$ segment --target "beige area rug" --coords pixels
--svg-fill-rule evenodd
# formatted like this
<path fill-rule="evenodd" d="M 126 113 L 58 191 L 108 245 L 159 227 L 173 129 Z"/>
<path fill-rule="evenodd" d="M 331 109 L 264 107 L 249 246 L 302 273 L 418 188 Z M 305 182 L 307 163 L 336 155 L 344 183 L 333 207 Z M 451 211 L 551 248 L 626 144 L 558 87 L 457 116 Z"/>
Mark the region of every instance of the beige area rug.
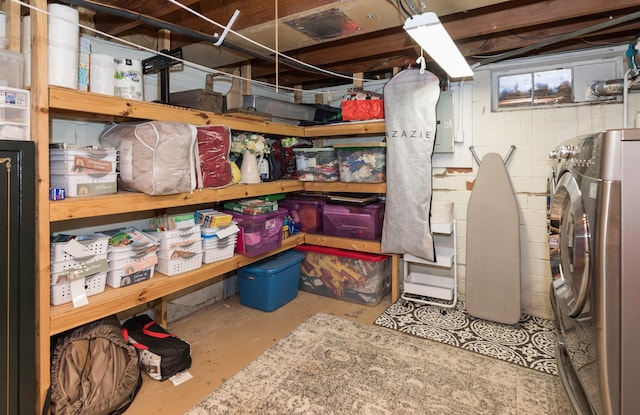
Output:
<path fill-rule="evenodd" d="M 570 415 L 571 410 L 559 378 L 448 345 L 415 337 L 387 329 L 365 325 L 326 314 L 316 314 L 288 335 L 187 412 L 188 415 L 232 414 L 282 415 L 287 414 L 317 415 L 322 414 L 407 414 L 467 415 L 480 414 L 503 415 L 514 414 Z"/>

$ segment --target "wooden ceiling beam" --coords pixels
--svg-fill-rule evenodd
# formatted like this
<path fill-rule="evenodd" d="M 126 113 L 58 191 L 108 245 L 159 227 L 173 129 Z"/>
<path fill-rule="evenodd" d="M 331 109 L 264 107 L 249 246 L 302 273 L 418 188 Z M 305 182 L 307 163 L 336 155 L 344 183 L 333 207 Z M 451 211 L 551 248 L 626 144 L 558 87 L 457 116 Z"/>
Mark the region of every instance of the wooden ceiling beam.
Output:
<path fill-rule="evenodd" d="M 454 40 L 474 37 L 523 28 L 556 23 L 565 20 L 584 18 L 595 14 L 618 13 L 622 8 L 637 11 L 638 5 L 638 0 L 583 0 L 579 1 L 571 0 L 551 0 L 549 1 L 537 2 L 513 7 L 503 8 L 504 4 L 498 5 L 484 9 L 478 9 L 464 13 L 460 13 L 441 18 L 443 24 Z"/>

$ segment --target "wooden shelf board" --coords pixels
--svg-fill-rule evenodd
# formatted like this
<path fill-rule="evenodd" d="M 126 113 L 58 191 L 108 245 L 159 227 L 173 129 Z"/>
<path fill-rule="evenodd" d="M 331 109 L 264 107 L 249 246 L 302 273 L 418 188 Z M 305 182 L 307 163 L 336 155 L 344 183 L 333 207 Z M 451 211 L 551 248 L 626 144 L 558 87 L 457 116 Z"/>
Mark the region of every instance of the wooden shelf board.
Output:
<path fill-rule="evenodd" d="M 321 246 L 328 246 L 343 249 L 372 253 L 380 253 L 380 241 L 373 241 L 354 239 L 339 237 L 316 234 L 306 234 L 304 243 Z"/>
<path fill-rule="evenodd" d="M 49 89 L 49 104 L 52 114 L 67 117 L 77 114 L 86 120 L 88 114 L 97 119 L 99 115 L 108 119 L 112 117 L 119 119 L 135 119 L 183 122 L 198 125 L 225 125 L 234 130 L 245 130 L 260 133 L 291 136 L 304 136 L 304 127 L 290 125 L 268 121 L 253 120 L 226 115 L 144 101 L 132 100 L 52 86 Z"/>
<path fill-rule="evenodd" d="M 111 96 L 80 91 L 54 86 L 49 86 L 49 105 L 51 114 L 65 117 L 101 120 L 129 120 L 134 119 L 184 122 L 199 125 L 226 125 L 235 130 L 245 130 L 253 132 L 287 136 L 310 137 L 336 137 L 341 136 L 385 134 L 385 120 L 380 120 L 361 122 L 347 122 L 336 124 L 309 126 L 304 127 L 254 119 L 248 117 L 220 114 L 152 102 L 132 100 Z"/>
<path fill-rule="evenodd" d="M 281 180 L 250 185 L 244 184 L 237 184 L 218 189 L 198 189 L 191 193 L 184 193 L 172 195 L 161 195 L 151 196 L 143 193 L 122 191 L 114 194 L 88 197 L 67 198 L 63 200 L 50 202 L 50 221 L 52 222 L 117 214 L 123 213 L 145 211 L 182 206 L 203 204 L 228 200 L 299 191 L 304 190 L 303 182 L 295 180 Z"/>
<path fill-rule="evenodd" d="M 312 126 L 308 126 L 304 127 L 304 137 L 317 137 L 359 135 L 385 134 L 385 124 L 384 120 L 373 120 L 375 121 L 357 122 L 345 122 L 337 124 L 332 124 Z"/>
<path fill-rule="evenodd" d="M 104 292 L 90 297 L 88 305 L 76 308 L 70 303 L 50 307 L 50 335 L 57 334 L 95 320 L 138 306 L 209 280 L 282 251 L 286 250 L 303 243 L 306 235 L 301 233 L 283 240 L 281 247 L 261 256 L 251 257 L 236 255 L 232 258 L 210 264 L 205 264 L 199 269 L 170 277 L 156 272 L 152 279 L 135 284 L 119 288 L 111 288 L 107 286 Z"/>
<path fill-rule="evenodd" d="M 357 183 L 335 182 L 304 182 L 304 191 L 329 192 L 340 192 L 363 193 L 377 193 L 381 194 L 386 193 L 386 183 Z"/>

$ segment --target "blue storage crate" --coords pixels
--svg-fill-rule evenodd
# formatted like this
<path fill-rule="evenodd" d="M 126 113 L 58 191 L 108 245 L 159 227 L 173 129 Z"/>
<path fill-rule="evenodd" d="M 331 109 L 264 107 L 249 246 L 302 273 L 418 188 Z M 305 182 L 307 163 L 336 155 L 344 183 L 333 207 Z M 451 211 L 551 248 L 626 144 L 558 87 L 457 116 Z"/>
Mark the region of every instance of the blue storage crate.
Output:
<path fill-rule="evenodd" d="M 238 269 L 238 278 L 240 303 L 246 306 L 264 311 L 273 311 L 297 297 L 300 274 L 301 263 L 305 255 L 292 249 Z"/>

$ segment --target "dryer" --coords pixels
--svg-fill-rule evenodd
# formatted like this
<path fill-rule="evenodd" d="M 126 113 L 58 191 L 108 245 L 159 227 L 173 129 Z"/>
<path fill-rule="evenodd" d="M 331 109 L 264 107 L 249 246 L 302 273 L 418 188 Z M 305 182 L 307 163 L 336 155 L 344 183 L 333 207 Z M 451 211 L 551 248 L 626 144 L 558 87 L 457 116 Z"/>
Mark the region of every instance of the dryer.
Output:
<path fill-rule="evenodd" d="M 640 316 L 640 255 L 637 248 L 640 243 L 640 182 L 636 177 L 640 172 L 640 128 L 609 131 L 568 140 L 552 150 L 553 168 L 549 193 L 548 219 L 552 284 L 550 292 L 555 318 L 557 337 L 557 356 L 560 375 L 577 414 L 626 415 L 637 413 L 640 403 L 640 360 L 634 355 L 640 346 L 640 331 L 637 327 Z"/>

